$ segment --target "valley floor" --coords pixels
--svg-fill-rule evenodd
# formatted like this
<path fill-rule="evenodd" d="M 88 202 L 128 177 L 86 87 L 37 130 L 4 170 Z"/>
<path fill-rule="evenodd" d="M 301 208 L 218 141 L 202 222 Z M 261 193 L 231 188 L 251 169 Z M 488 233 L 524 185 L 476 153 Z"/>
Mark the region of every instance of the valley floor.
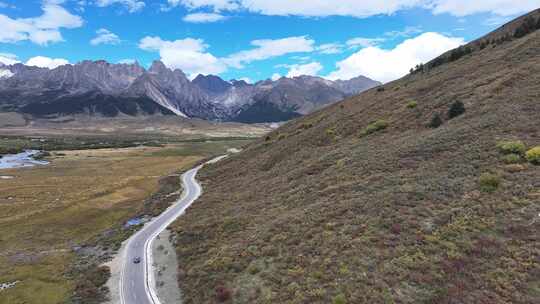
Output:
<path fill-rule="evenodd" d="M 151 147 L 140 146 L 124 148 L 89 149 L 81 144 L 82 150 L 59 150 L 51 152 L 50 165 L 31 168 L 1 170 L 0 175 L 14 177 L 0 180 L 0 279 L 0 283 L 18 282 L 14 287 L 0 291 L 0 304 L 29 303 L 64 303 L 77 290 L 77 297 L 71 301 L 82 303 L 91 303 L 104 293 L 100 286 L 107 277 L 107 270 L 97 267 L 100 261 L 95 259 L 112 255 L 119 245 L 133 230 L 121 227 L 127 220 L 147 214 L 159 213 L 180 191 L 179 172 L 191 167 L 204 158 L 246 144 L 245 140 L 216 140 L 208 142 L 202 141 L 165 143 Z M 0 147 L 17 143 L 24 146 L 28 139 L 8 137 L 0 141 Z"/>

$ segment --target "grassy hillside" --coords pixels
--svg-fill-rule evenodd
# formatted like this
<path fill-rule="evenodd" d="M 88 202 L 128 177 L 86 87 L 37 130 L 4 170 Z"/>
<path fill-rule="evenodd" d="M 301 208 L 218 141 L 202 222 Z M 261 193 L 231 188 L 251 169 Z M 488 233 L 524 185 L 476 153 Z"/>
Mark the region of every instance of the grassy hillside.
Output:
<path fill-rule="evenodd" d="M 251 146 L 241 153 L 203 170 L 200 177 L 204 187 L 204 195 L 175 225 L 180 268 L 180 283 L 187 303 L 536 303 L 540 297 L 540 167 L 534 164 L 534 152 L 528 152 L 530 162 L 525 157 L 526 151 L 540 144 L 540 31 L 530 30 L 525 36 L 515 32 L 531 19 L 521 18 L 486 37 L 417 69 L 409 76 L 289 123 Z M 539 24 L 540 14 L 537 10 L 530 17 Z"/>

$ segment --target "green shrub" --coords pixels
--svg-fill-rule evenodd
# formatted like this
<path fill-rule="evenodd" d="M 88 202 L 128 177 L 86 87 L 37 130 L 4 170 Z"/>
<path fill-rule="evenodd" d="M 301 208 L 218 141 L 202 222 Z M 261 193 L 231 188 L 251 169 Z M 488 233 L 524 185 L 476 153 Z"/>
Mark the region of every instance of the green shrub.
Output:
<path fill-rule="evenodd" d="M 330 137 L 335 138 L 337 137 L 337 133 L 335 127 L 331 127 L 333 128 L 327 128 L 325 131 L 326 135 Z"/>
<path fill-rule="evenodd" d="M 388 126 L 389 125 L 387 121 L 383 120 L 378 120 L 370 124 L 365 128 L 361 131 L 361 136 L 366 136 L 370 134 L 374 133 L 378 131 L 386 129 Z"/>
<path fill-rule="evenodd" d="M 260 269 L 256 266 L 258 265 L 254 265 L 253 264 L 249 265 L 247 269 L 250 274 L 254 275 L 260 272 Z"/>
<path fill-rule="evenodd" d="M 520 163 L 522 159 L 520 154 L 507 154 L 503 159 L 505 163 L 510 164 L 515 164 Z"/>
<path fill-rule="evenodd" d="M 501 181 L 500 177 L 497 175 L 489 173 L 485 173 L 481 175 L 479 180 L 480 184 L 480 190 L 483 192 L 488 192 L 488 193 L 496 191 L 500 185 Z"/>
<path fill-rule="evenodd" d="M 497 147 L 501 153 L 506 154 L 518 154 L 522 155 L 526 152 L 526 147 L 524 143 L 520 141 L 503 141 L 497 143 Z"/>
<path fill-rule="evenodd" d="M 540 165 L 540 146 L 537 146 L 527 151 L 526 156 L 527 160 L 531 163 L 536 165 Z"/>
<path fill-rule="evenodd" d="M 471 47 L 465 46 L 461 46 L 451 51 L 448 60 L 451 62 L 458 60 L 462 57 L 473 52 L 473 50 Z"/>
<path fill-rule="evenodd" d="M 454 101 L 456 102 L 452 103 L 449 109 L 448 114 L 449 119 L 452 119 L 461 115 L 465 113 L 465 108 L 464 104 L 460 101 Z"/>
<path fill-rule="evenodd" d="M 406 106 L 408 106 L 406 107 L 410 109 L 414 109 L 416 108 L 418 104 L 417 102 L 413 100 L 413 101 L 408 102 Z"/>
<path fill-rule="evenodd" d="M 427 125 L 431 128 L 436 128 L 440 127 L 443 123 L 442 118 L 441 120 L 440 114 L 436 113 L 437 114 L 434 114 L 429 124 Z"/>
<path fill-rule="evenodd" d="M 421 63 L 421 64 L 416 65 L 415 67 L 410 69 L 410 74 L 415 74 L 421 72 L 425 71 L 424 70 L 424 64 Z"/>
<path fill-rule="evenodd" d="M 340 294 L 341 295 L 338 295 L 334 297 L 332 302 L 334 303 L 332 304 L 346 304 L 346 300 L 344 295 Z"/>

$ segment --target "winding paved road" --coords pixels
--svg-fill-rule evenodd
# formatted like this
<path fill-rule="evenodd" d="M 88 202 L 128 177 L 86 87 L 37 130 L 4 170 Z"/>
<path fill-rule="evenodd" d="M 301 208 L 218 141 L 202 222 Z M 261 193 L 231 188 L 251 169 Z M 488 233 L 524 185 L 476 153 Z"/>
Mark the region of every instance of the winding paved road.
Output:
<path fill-rule="evenodd" d="M 184 190 L 182 198 L 159 216 L 155 218 L 129 239 L 123 252 L 122 264 L 120 278 L 120 302 L 123 304 L 162 304 L 159 300 L 156 294 L 154 276 L 152 266 L 153 261 L 152 256 L 152 243 L 156 236 L 160 233 L 175 220 L 184 213 L 187 208 L 200 196 L 202 190 L 201 187 L 195 179 L 196 174 L 202 167 L 202 165 L 188 171 L 182 175 L 182 179 Z M 207 163 L 214 163 L 227 156 L 221 156 Z M 140 257 L 141 262 L 136 265 L 133 261 L 136 257 Z"/>

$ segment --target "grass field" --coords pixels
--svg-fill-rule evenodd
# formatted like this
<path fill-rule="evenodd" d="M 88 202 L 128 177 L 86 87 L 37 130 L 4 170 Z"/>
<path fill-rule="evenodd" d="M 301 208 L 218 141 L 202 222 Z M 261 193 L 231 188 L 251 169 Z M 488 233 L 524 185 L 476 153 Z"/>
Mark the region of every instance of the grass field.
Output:
<path fill-rule="evenodd" d="M 74 281 L 66 275 L 76 258 L 72 248 L 82 245 L 111 228 L 142 212 L 145 200 L 158 190 L 160 178 L 190 167 L 202 159 L 218 153 L 224 153 L 228 148 L 239 147 L 247 142 L 242 140 L 191 142 L 168 144 L 162 147 L 139 147 L 59 151 L 53 152 L 48 166 L 0 171 L 0 175 L 13 176 L 13 179 L 0 180 L 0 283 L 20 281 L 14 288 L 0 292 L 0 304 L 34 303 L 47 304 L 67 302 L 75 287 Z"/>

